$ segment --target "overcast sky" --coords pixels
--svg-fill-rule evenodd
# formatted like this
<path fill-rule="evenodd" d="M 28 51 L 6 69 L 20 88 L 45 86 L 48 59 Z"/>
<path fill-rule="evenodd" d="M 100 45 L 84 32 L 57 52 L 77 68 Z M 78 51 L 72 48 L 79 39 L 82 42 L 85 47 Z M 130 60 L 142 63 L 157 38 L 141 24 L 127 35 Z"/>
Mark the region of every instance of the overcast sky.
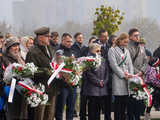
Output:
<path fill-rule="evenodd" d="M 12 2 L 15 1 L 24 1 L 22 0 L 0 0 L 1 4 L 0 9 L 0 21 L 3 21 L 4 20 L 12 24 L 13 21 L 12 16 Z M 159 8 L 160 4 L 160 0 L 145 0 L 148 1 L 149 5 L 148 3 L 148 11 L 147 9 L 148 16 L 158 20 L 159 22 L 160 20 L 159 12 L 160 10 L 160 6 Z M 104 0 L 100 0 L 98 1 L 102 1 Z M 108 0 L 110 1 L 112 0 Z"/>

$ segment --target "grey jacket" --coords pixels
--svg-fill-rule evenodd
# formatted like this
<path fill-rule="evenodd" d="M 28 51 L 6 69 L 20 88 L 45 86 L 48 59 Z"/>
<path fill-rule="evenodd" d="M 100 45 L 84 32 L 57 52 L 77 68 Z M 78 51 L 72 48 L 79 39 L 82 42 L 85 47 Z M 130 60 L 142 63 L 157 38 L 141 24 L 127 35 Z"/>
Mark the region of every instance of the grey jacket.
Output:
<path fill-rule="evenodd" d="M 108 66 L 106 64 L 105 60 L 102 60 L 102 62 L 99 68 L 94 69 L 90 69 L 85 72 L 84 71 L 83 78 L 83 85 L 82 87 L 83 95 L 90 96 L 104 96 L 108 95 L 108 84 L 107 86 L 108 82 Z M 100 81 L 103 80 L 104 84 L 104 85 L 102 88 L 100 85 Z M 91 56 L 91 54 L 88 55 Z"/>
<path fill-rule="evenodd" d="M 136 74 L 140 72 L 140 71 L 144 73 L 146 71 L 147 63 L 147 59 L 144 47 L 138 45 L 133 41 L 131 39 L 128 45 L 129 50 L 131 57 L 134 68 L 134 73 Z M 134 62 L 134 59 L 136 55 L 137 52 L 138 54 L 138 55 L 135 60 Z"/>
<path fill-rule="evenodd" d="M 117 46 L 115 47 L 111 47 L 109 50 L 108 54 L 109 62 L 110 66 L 113 71 L 112 86 L 112 94 L 115 95 L 119 96 L 123 95 L 127 95 L 129 94 L 128 87 L 128 82 L 129 81 L 125 80 L 125 72 L 127 72 L 131 74 L 133 74 L 133 67 L 131 59 L 130 54 L 127 48 L 124 48 L 124 52 Z M 123 64 L 122 63 L 121 65 L 122 61 L 124 61 Z"/>

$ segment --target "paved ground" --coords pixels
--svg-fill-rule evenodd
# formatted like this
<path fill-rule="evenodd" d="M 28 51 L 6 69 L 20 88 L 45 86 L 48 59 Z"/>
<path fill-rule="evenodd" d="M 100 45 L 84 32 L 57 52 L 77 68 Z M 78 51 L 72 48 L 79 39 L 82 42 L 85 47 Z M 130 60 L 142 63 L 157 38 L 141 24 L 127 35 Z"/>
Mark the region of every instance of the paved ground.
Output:
<path fill-rule="evenodd" d="M 151 115 L 151 120 L 160 120 L 160 111 L 156 111 L 153 109 L 152 108 Z M 78 116 L 77 118 L 74 118 L 74 120 L 80 120 Z M 144 117 L 142 115 L 141 120 L 144 120 Z M 114 120 L 113 113 L 112 114 L 112 119 Z M 102 116 L 102 120 L 105 120 L 103 119 L 104 117 L 102 114 L 101 118 Z M 65 118 L 65 116 L 63 117 Z M 66 119 L 64 119 L 64 120 L 65 120 Z"/>

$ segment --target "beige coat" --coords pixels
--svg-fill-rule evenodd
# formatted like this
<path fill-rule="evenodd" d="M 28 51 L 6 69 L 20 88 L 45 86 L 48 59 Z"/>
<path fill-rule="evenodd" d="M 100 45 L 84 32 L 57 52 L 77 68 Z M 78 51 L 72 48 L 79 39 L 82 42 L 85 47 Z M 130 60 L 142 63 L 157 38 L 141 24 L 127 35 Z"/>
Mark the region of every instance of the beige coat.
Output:
<path fill-rule="evenodd" d="M 147 63 L 147 57 L 146 56 L 144 47 L 136 45 L 137 44 L 133 41 L 131 39 L 128 46 L 132 61 L 134 68 L 134 73 L 136 74 L 141 71 L 142 72 L 144 73 L 146 71 Z M 137 51 L 138 52 L 138 56 L 136 57 L 135 62 L 133 60 L 136 55 Z"/>

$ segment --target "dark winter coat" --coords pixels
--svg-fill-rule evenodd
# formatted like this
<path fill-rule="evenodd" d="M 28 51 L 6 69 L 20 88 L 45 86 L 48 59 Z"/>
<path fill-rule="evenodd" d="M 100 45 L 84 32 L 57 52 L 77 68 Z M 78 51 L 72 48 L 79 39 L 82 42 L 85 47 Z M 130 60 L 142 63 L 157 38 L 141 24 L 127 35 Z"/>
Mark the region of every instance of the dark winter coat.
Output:
<path fill-rule="evenodd" d="M 71 48 L 75 57 L 76 58 L 77 58 L 81 57 L 82 53 L 82 49 L 87 48 L 84 46 L 80 45 L 80 43 L 76 42 L 72 45 L 72 47 Z"/>
<path fill-rule="evenodd" d="M 87 70 L 88 71 L 84 72 L 83 77 L 84 81 L 83 79 L 83 87 L 82 90 L 83 88 L 82 92 L 83 90 L 82 94 L 88 96 L 104 96 L 108 95 L 108 84 L 107 86 L 108 82 L 108 67 L 106 66 L 106 62 L 102 60 L 102 63 L 100 67 L 99 68 Z M 100 81 L 103 80 L 104 84 L 104 85 L 102 88 L 100 85 Z M 89 53 L 88 56 L 96 56 L 93 54 Z"/>
<path fill-rule="evenodd" d="M 50 63 L 52 60 L 54 55 L 54 51 L 51 46 L 47 46 L 48 50 L 50 54 L 50 57 L 47 53 L 47 51 L 45 47 L 43 46 L 39 46 L 41 45 L 37 44 L 35 45 L 31 48 L 30 49 L 26 57 L 26 63 L 28 63 L 32 62 L 38 67 L 41 72 L 36 74 L 35 74 L 34 78 L 34 82 L 36 83 L 40 83 L 44 84 L 46 88 L 46 92 L 53 96 L 56 95 L 59 89 L 59 85 L 58 80 L 53 86 L 53 81 L 50 85 L 50 87 L 48 87 L 47 82 L 51 75 L 51 73 L 49 71 L 50 67 Z"/>
<path fill-rule="evenodd" d="M 59 48 L 59 44 L 55 44 L 55 43 L 51 41 L 50 44 L 55 51 Z"/>

